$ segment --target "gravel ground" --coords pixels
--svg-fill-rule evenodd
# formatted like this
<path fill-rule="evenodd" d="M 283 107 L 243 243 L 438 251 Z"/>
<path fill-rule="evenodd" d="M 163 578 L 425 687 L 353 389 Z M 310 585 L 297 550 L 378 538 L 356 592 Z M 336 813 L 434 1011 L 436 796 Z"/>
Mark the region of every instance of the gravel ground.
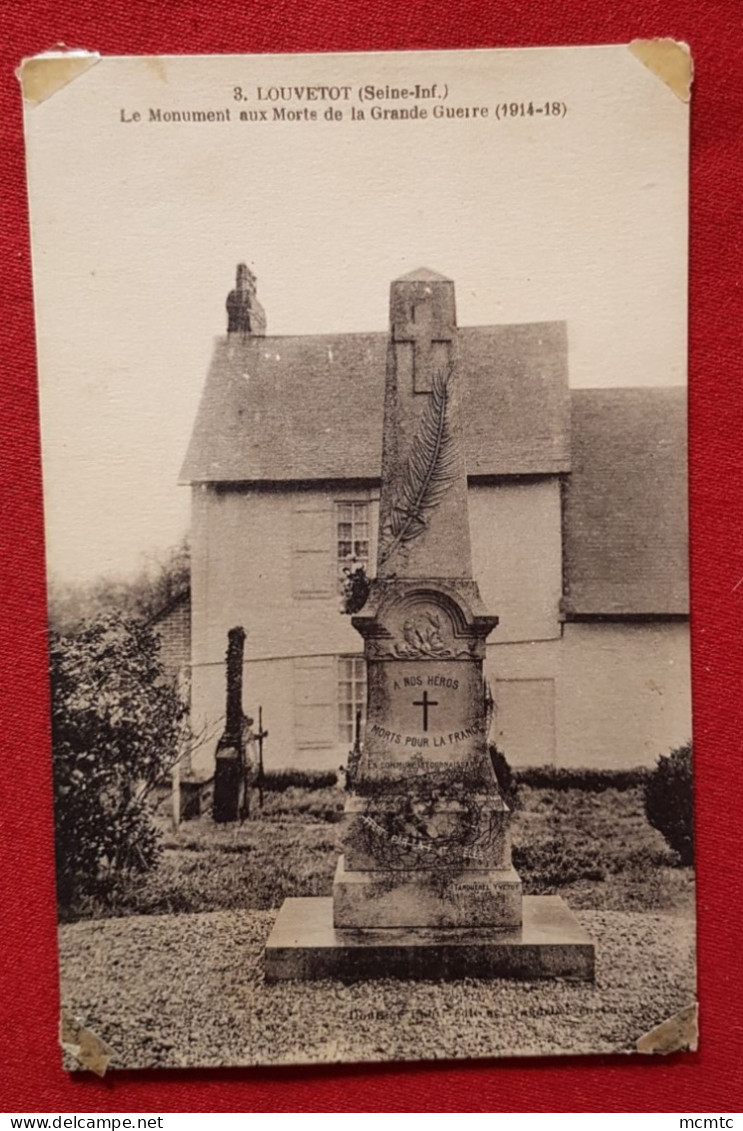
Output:
<path fill-rule="evenodd" d="M 694 1001 L 694 923 L 679 915 L 596 911 L 580 911 L 578 918 L 597 943 L 597 977 L 594 985 L 559 982 L 521 983 L 506 981 L 400 982 L 389 979 L 346 986 L 332 982 L 264 984 L 259 960 L 276 913 L 268 911 L 221 911 L 200 914 L 162 915 L 81 922 L 60 927 L 63 1007 L 114 1049 L 112 1068 L 211 1066 L 378 1060 L 633 1052 L 638 1037 Z"/>

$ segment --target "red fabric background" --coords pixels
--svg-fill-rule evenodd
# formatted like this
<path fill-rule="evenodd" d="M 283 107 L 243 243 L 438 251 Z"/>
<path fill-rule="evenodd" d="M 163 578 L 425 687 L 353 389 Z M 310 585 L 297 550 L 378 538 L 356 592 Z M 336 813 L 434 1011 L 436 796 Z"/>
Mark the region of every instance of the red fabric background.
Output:
<path fill-rule="evenodd" d="M 743 389 L 741 368 L 743 119 L 743 33 L 737 0 L 620 0 L 596 5 L 580 0 L 461 0 L 457 6 L 423 0 L 378 0 L 374 5 L 334 0 L 225 0 L 212 6 L 192 0 L 101 4 L 92 0 L 6 0 L 0 13 L 0 41 L 6 59 L 0 73 L 3 216 L 0 419 L 2 645 L 0 649 L 2 929 L 0 968 L 0 1107 L 4 1111 L 480 1112 L 741 1111 L 741 1078 L 740 819 L 734 791 L 740 780 L 743 650 Z M 698 840 L 701 1043 L 699 1054 L 668 1059 L 615 1058 L 311 1069 L 193 1071 L 70 1078 L 62 1072 L 56 1034 L 58 1008 L 45 643 L 43 533 L 31 286 L 22 144 L 21 105 L 13 70 L 21 58 L 60 42 L 113 54 L 363 50 L 599 43 L 665 35 L 687 40 L 693 48 L 696 67 L 692 121 L 691 298 L 691 442 L 694 690 Z"/>

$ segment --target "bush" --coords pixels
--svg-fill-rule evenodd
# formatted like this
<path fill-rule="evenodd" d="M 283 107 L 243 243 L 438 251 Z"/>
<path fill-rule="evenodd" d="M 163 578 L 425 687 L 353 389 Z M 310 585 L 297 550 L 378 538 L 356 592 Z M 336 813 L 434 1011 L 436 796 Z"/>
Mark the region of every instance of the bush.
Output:
<path fill-rule="evenodd" d="M 502 797 L 511 810 L 518 809 L 518 784 L 505 755 L 496 747 L 496 746 L 491 744 L 488 749 L 499 790 Z"/>
<path fill-rule="evenodd" d="M 692 751 L 691 742 L 673 751 L 668 755 L 659 757 L 657 766 L 648 778 L 645 787 L 645 810 L 649 823 L 660 831 L 671 849 L 676 852 L 682 865 L 693 865 L 693 798 Z"/>
<path fill-rule="evenodd" d="M 264 772 L 263 787 L 266 791 L 283 792 L 291 788 L 297 788 L 311 790 L 319 790 L 337 786 L 337 774 L 332 771 L 321 771 L 290 769 Z"/>
<path fill-rule="evenodd" d="M 188 734 L 185 706 L 165 677 L 160 661 L 158 640 L 148 626 L 113 614 L 78 630 L 74 635 L 51 634 L 50 665 L 58 900 L 63 907 L 92 895 L 104 898 L 128 875 L 149 870 L 158 859 L 158 834 L 151 817 L 150 799 L 184 750 Z"/>
<path fill-rule="evenodd" d="M 546 765 L 545 766 L 518 768 L 514 773 L 517 783 L 535 789 L 571 790 L 578 789 L 587 792 L 602 792 L 608 789 L 624 791 L 636 788 L 647 780 L 649 771 L 642 767 L 624 770 L 578 769 Z"/>

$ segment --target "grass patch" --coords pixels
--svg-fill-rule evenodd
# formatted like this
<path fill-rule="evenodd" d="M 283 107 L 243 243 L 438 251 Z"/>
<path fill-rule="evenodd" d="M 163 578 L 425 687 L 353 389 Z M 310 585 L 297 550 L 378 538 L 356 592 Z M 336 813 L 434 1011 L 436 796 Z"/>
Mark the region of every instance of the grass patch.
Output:
<path fill-rule="evenodd" d="M 678 867 L 678 857 L 666 845 L 664 839 L 647 821 L 644 811 L 642 787 L 605 788 L 599 792 L 573 788 L 531 788 L 522 784 L 519 795 L 521 807 L 512 820 L 513 863 L 521 876 L 526 894 L 561 893 L 576 907 L 611 910 L 672 910 L 693 897 L 693 871 Z"/>
<path fill-rule="evenodd" d="M 646 866 L 674 865 L 678 858 L 667 848 L 661 835 L 649 825 L 644 813 L 641 789 L 606 789 L 598 793 L 575 789 L 538 789 L 522 786 L 520 791 L 521 807 L 514 815 L 511 827 L 515 866 L 534 882 L 553 886 L 563 886 L 578 879 L 603 880 L 607 875 L 635 865 Z"/>
<path fill-rule="evenodd" d="M 164 852 L 154 872 L 122 886 L 107 902 L 90 900 L 61 916 L 66 920 L 138 914 L 161 914 L 246 908 L 277 909 L 286 897 L 330 895 L 338 856 L 337 823 L 343 811 L 344 793 L 338 786 L 308 790 L 289 784 L 284 790 L 266 792 L 262 813 L 255 805 L 251 818 L 238 825 L 216 825 L 208 815 L 174 829 L 161 817 Z M 513 859 L 527 894 L 560 893 L 575 907 L 614 910 L 672 910 L 686 905 L 693 896 L 693 870 L 678 867 L 678 859 L 644 815 L 642 787 L 606 787 L 599 791 L 563 787 L 539 788 L 520 783 L 520 807 L 512 819 Z"/>

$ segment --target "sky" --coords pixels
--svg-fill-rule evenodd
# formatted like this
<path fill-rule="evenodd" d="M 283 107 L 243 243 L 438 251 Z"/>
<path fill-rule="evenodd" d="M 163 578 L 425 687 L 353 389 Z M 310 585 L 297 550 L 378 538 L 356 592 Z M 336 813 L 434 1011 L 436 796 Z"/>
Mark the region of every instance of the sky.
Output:
<path fill-rule="evenodd" d="M 386 330 L 390 280 L 423 265 L 455 280 L 459 325 L 566 320 L 571 382 L 574 387 L 683 384 L 686 368 L 687 107 L 623 47 L 489 52 L 102 61 L 26 114 L 40 387 L 47 551 L 50 574 L 59 581 L 86 582 L 103 575 L 127 576 L 180 540 L 188 527 L 189 491 L 177 482 L 215 340 L 226 328 L 224 305 L 238 262 L 246 260 L 256 275 L 270 335 Z M 341 121 L 325 122 L 320 101 L 318 122 L 241 123 L 232 91 L 238 82 L 256 108 L 258 86 L 318 84 L 349 84 L 354 106 L 367 110 L 365 122 L 350 122 L 350 101 Z M 416 82 L 447 88 L 443 106 L 488 106 L 488 120 L 371 121 L 370 104 L 388 108 L 400 102 L 358 99 L 362 84 L 409 86 Z M 166 124 L 148 121 L 151 109 L 231 109 L 230 122 Z M 508 104 L 562 102 L 565 117 L 493 116 L 505 99 Z"/>

